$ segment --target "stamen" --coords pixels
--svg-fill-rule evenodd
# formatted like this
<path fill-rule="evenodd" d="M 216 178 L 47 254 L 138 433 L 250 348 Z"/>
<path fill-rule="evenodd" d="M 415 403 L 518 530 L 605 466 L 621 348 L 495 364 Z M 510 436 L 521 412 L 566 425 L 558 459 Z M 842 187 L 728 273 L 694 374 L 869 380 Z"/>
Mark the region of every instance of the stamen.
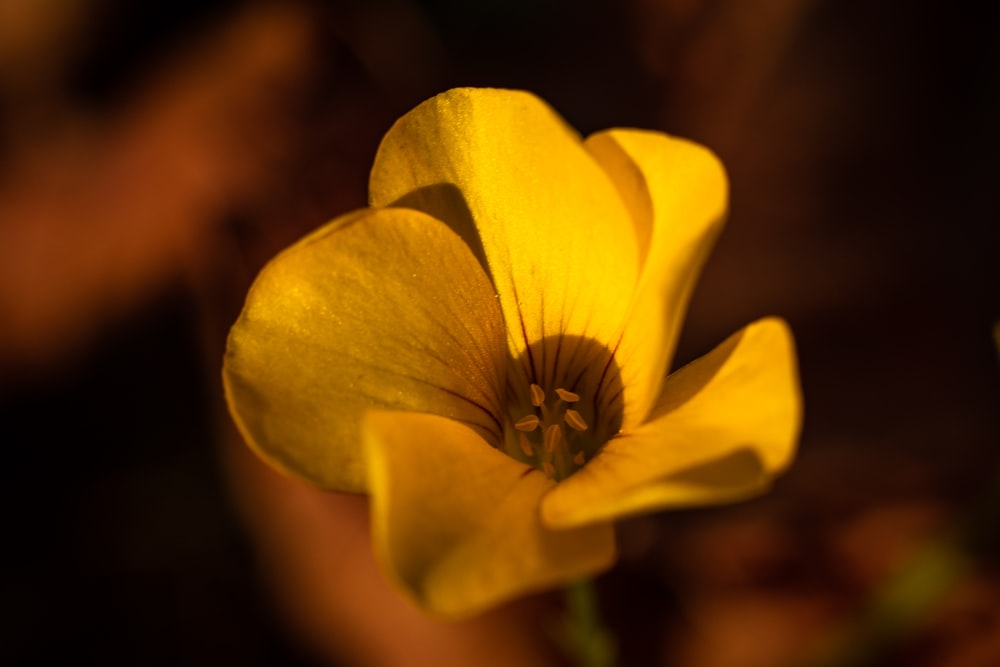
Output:
<path fill-rule="evenodd" d="M 527 415 L 516 422 L 514 425 L 517 430 L 525 432 L 530 432 L 536 429 L 540 422 L 539 418 L 535 415 Z"/>
<path fill-rule="evenodd" d="M 561 400 L 567 403 L 572 403 L 580 401 L 580 396 L 577 394 L 561 388 L 557 388 L 555 391 Z"/>
<path fill-rule="evenodd" d="M 567 409 L 564 416 L 565 422 L 572 428 L 578 431 L 583 431 L 587 430 L 588 426 L 578 411 L 571 409 Z"/>
<path fill-rule="evenodd" d="M 524 433 L 519 433 L 519 444 L 522 451 L 527 457 L 534 457 L 534 451 L 532 446 L 527 437 Z"/>
<path fill-rule="evenodd" d="M 524 333 L 528 347 L 522 356 L 510 357 L 512 374 L 506 385 L 505 408 L 500 449 L 520 463 L 531 465 L 554 481 L 560 482 L 576 474 L 593 460 L 607 443 L 619 433 L 623 417 L 623 389 L 614 351 L 595 340 L 572 334 L 560 333 L 529 342 L 526 329 Z"/>
<path fill-rule="evenodd" d="M 543 439 L 545 450 L 551 454 L 564 438 L 561 427 L 557 424 L 554 424 L 547 427 L 544 432 Z"/>
<path fill-rule="evenodd" d="M 543 405 L 545 398 L 545 392 L 539 385 L 532 383 L 530 386 L 531 401 L 533 406 L 537 407 Z"/>

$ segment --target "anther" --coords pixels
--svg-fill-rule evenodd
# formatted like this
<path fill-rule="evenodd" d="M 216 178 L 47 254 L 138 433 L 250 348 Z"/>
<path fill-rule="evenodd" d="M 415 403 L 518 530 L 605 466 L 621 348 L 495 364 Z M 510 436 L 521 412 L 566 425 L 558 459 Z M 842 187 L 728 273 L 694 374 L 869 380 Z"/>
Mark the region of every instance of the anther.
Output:
<path fill-rule="evenodd" d="M 575 393 L 558 387 L 555 391 L 561 400 L 567 403 L 572 403 L 580 401 L 580 396 Z"/>
<path fill-rule="evenodd" d="M 530 386 L 531 401 L 533 406 L 537 407 L 543 405 L 545 398 L 545 392 L 539 385 L 532 383 Z"/>
<path fill-rule="evenodd" d="M 555 474 L 555 469 L 553 465 L 549 462 L 545 461 L 542 465 L 544 472 L 549 479 L 554 478 Z"/>
<path fill-rule="evenodd" d="M 565 412 L 564 419 L 567 424 L 572 428 L 578 431 L 584 431 L 589 427 L 578 411 L 571 409 L 567 409 Z"/>
<path fill-rule="evenodd" d="M 585 456 L 583 451 L 579 451 L 573 458 L 573 462 L 578 466 L 582 466 L 585 461 Z"/>
<path fill-rule="evenodd" d="M 554 424 L 547 427 L 544 432 L 543 439 L 544 447 L 547 452 L 552 453 L 562 440 L 563 436 L 561 426 Z"/>
<path fill-rule="evenodd" d="M 540 422 L 539 418 L 535 415 L 527 415 L 516 422 L 514 425 L 517 430 L 527 432 L 531 432 L 537 428 Z"/>
<path fill-rule="evenodd" d="M 530 457 L 534 456 L 534 451 L 532 446 L 527 437 L 524 433 L 519 433 L 519 444 L 521 449 L 525 456 Z"/>

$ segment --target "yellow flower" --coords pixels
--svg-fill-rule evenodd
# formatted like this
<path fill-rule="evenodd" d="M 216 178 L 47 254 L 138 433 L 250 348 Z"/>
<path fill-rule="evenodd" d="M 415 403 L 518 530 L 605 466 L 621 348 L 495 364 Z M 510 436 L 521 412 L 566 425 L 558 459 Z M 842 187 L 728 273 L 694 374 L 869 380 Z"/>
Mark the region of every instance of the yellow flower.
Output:
<path fill-rule="evenodd" d="M 388 574 L 423 607 L 445 616 L 464 616 L 522 593 L 564 583 L 609 567 L 615 557 L 613 520 L 638 513 L 747 498 L 764 490 L 793 457 L 801 410 L 793 341 L 784 322 L 769 318 L 747 326 L 703 358 L 666 377 L 687 299 L 727 209 L 725 172 L 710 151 L 689 142 L 650 131 L 610 129 L 583 140 L 543 102 L 526 92 L 457 88 L 421 104 L 393 125 L 378 150 L 370 180 L 370 208 L 343 215 L 283 252 L 261 272 L 229 337 L 223 377 L 230 409 L 247 442 L 272 465 L 327 489 L 370 494 L 375 553 Z"/>

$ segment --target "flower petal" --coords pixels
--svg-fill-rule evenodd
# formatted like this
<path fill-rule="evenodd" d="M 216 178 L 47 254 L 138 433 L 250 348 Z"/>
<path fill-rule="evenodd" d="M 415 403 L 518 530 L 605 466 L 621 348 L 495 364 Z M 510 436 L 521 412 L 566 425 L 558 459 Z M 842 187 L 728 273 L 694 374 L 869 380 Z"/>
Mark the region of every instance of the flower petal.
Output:
<path fill-rule="evenodd" d="M 615 557 L 613 528 L 608 524 L 553 531 L 540 524 L 538 501 L 555 484 L 544 475 L 490 447 L 475 431 L 457 422 L 431 415 L 379 411 L 368 414 L 367 444 L 375 551 L 386 570 L 425 608 L 442 615 L 452 617 L 468 615 L 515 596 L 558 584 L 607 568 Z"/>
<path fill-rule="evenodd" d="M 562 529 L 670 507 L 720 503 L 744 498 L 766 490 L 772 479 L 788 465 L 793 455 L 801 423 L 801 403 L 793 340 L 784 321 L 772 317 L 749 325 L 706 355 L 666 378 L 662 398 L 652 412 L 651 422 L 611 440 L 591 462 L 552 491 L 541 503 L 545 524 Z"/>
<path fill-rule="evenodd" d="M 248 443 L 272 464 L 322 486 L 343 491 L 365 490 L 361 425 L 365 409 L 386 408 L 430 412 L 468 423 L 498 443 L 500 439 L 506 351 L 502 318 L 490 283 L 467 246 L 447 226 L 423 213 L 404 208 L 359 211 L 332 222 L 280 254 L 261 272 L 229 337 L 223 375 L 230 409 Z"/>
<path fill-rule="evenodd" d="M 519 358 L 531 343 L 562 333 L 613 347 L 619 337 L 638 272 L 638 252 L 634 228 L 615 186 L 584 147 L 579 136 L 545 103 L 527 92 L 491 89 L 454 89 L 430 99 L 401 118 L 385 136 L 377 154 L 370 179 L 370 200 L 374 206 L 397 204 L 425 210 L 451 225 L 475 250 L 492 276 L 507 323 L 512 357 Z M 557 360 L 531 359 L 526 370 L 532 382 L 546 386 Z"/>
<path fill-rule="evenodd" d="M 623 428 L 629 429 L 644 421 L 659 394 L 660 385 L 668 370 L 686 307 L 701 268 L 722 226 L 727 206 L 728 188 L 724 169 L 716 157 L 702 146 L 657 132 L 617 129 L 591 135 L 585 144 L 611 177 L 631 212 L 641 246 L 642 270 L 626 329 L 615 356 L 621 372 L 623 385 L 631 390 L 633 396 L 626 402 Z"/>

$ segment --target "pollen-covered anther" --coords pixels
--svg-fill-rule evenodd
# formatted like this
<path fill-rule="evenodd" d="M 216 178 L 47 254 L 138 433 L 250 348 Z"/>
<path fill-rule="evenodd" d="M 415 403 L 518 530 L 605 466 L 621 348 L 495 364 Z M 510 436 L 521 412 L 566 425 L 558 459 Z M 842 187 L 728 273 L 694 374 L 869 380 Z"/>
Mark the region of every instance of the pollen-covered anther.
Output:
<path fill-rule="evenodd" d="M 566 409 L 564 416 L 564 421 L 572 428 L 577 431 L 587 431 L 588 425 L 578 411 L 571 409 Z"/>
<path fill-rule="evenodd" d="M 527 415 L 516 422 L 514 426 L 518 431 L 529 432 L 534 431 L 538 426 L 541 420 L 535 415 Z"/>
<path fill-rule="evenodd" d="M 543 439 L 544 447 L 547 452 L 552 453 L 563 440 L 563 435 L 561 427 L 557 424 L 553 424 L 546 427 L 544 432 Z"/>
<path fill-rule="evenodd" d="M 545 392 L 539 385 L 532 383 L 529 388 L 530 390 L 531 402 L 533 406 L 538 407 L 544 403 L 545 399 Z"/>
<path fill-rule="evenodd" d="M 558 387 L 555 391 L 561 400 L 567 403 L 572 403 L 580 401 L 580 396 L 575 393 Z"/>

